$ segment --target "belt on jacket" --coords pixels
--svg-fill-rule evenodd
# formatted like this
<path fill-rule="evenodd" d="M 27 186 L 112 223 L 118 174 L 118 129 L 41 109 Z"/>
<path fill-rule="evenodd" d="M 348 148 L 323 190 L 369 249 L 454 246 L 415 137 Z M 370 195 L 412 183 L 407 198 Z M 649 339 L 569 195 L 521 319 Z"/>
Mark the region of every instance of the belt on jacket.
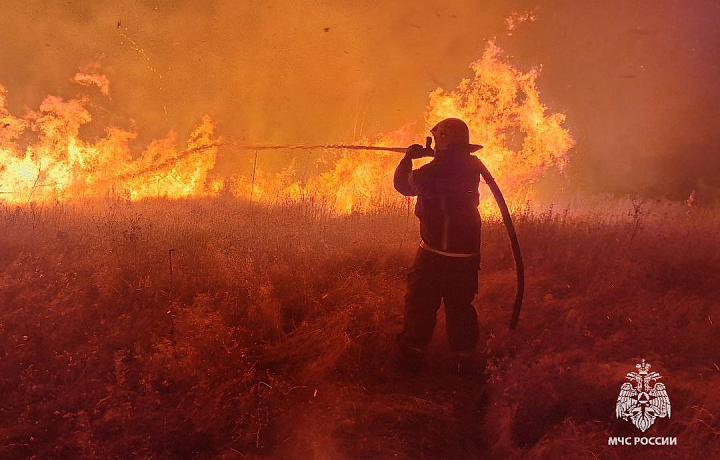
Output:
<path fill-rule="evenodd" d="M 420 243 L 420 247 L 428 251 L 444 256 L 461 258 L 468 257 L 475 257 L 479 255 L 479 252 L 473 253 L 458 253 L 442 251 L 431 247 L 425 241 L 421 239 Z"/>

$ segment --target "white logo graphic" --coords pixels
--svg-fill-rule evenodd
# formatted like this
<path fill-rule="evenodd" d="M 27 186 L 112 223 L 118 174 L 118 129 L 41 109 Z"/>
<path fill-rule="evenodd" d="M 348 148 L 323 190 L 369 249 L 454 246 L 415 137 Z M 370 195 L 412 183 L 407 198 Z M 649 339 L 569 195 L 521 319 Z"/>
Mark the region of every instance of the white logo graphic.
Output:
<path fill-rule="evenodd" d="M 636 384 L 625 382 L 621 387 L 616 406 L 616 417 L 625 420 L 629 418 L 637 428 L 644 432 L 652 425 L 657 417 L 663 418 L 671 416 L 671 407 L 669 398 L 664 384 L 657 382 L 662 376 L 656 372 L 648 372 L 651 366 L 643 359 L 641 364 L 635 365 L 639 372 L 630 372 L 625 377 Z M 654 386 L 650 384 L 655 381 Z"/>

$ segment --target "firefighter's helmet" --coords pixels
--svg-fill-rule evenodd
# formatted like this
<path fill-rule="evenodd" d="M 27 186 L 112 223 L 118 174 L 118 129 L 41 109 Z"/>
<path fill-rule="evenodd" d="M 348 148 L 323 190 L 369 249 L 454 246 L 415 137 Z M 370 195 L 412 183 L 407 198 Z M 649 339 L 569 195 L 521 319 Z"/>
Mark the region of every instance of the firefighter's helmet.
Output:
<path fill-rule="evenodd" d="M 470 144 L 469 139 L 469 129 L 465 122 L 457 118 L 447 118 L 436 124 L 430 131 L 436 138 L 440 137 L 444 139 L 446 144 L 455 144 L 465 146 L 469 146 L 471 152 L 477 151 L 483 147 L 475 144 Z"/>

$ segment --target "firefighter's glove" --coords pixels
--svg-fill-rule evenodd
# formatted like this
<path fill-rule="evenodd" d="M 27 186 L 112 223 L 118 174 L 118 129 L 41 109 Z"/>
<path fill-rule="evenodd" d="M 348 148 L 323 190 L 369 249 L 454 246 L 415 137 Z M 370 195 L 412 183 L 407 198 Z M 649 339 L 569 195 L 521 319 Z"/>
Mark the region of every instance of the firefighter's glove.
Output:
<path fill-rule="evenodd" d="M 407 148 L 406 153 L 406 158 L 415 159 L 426 157 L 432 157 L 434 154 L 433 150 L 425 147 L 419 144 L 413 144 Z"/>

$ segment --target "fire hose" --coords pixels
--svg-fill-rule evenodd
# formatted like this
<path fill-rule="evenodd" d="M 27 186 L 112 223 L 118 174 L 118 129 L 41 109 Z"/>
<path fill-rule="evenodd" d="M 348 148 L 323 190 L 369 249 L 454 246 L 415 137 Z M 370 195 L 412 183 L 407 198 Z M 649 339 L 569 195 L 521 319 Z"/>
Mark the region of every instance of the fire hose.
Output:
<path fill-rule="evenodd" d="M 500 189 L 492 175 L 482 161 L 478 158 L 481 175 L 491 191 L 500 211 L 510 241 L 516 273 L 516 293 L 510 325 L 511 330 L 516 329 L 518 322 L 524 296 L 524 265 L 517 235 L 508 206 Z M 393 147 L 362 145 L 334 144 L 308 145 L 244 145 L 234 144 L 239 148 L 246 150 L 310 150 L 319 149 L 328 150 L 333 149 L 356 150 L 384 151 L 401 153 L 405 153 L 408 148 L 400 147 Z M 430 149 L 431 138 L 427 137 L 426 148 Z M 193 150 L 199 150 L 206 147 L 201 147 Z M 215 144 L 211 146 L 217 146 L 222 144 Z"/>
<path fill-rule="evenodd" d="M 511 245 L 515 265 L 517 282 L 516 287 L 516 293 L 512 315 L 510 323 L 510 329 L 514 330 L 517 326 L 524 295 L 524 266 L 516 231 L 508 208 L 501 191 L 493 177 L 485 165 L 479 161 L 481 175 L 487 184 L 491 191 L 501 212 Z"/>
<path fill-rule="evenodd" d="M 517 235 L 507 204 L 501 191 L 494 178 L 488 169 L 480 159 L 476 157 L 480 168 L 480 174 L 490 189 L 501 213 L 508 235 L 511 245 L 516 273 L 516 293 L 510 325 L 511 330 L 516 329 L 518 322 L 524 295 L 524 265 Z M 426 141 L 425 149 L 429 154 L 434 156 L 434 152 L 431 148 L 432 139 L 427 136 Z M 479 150 L 483 146 L 475 145 L 471 145 L 471 152 Z M 395 148 L 390 151 L 404 151 L 408 149 Z"/>
<path fill-rule="evenodd" d="M 516 329 L 524 296 L 524 266 L 518 239 L 511 215 L 503 195 L 493 176 L 479 158 L 480 174 L 490 189 L 501 213 L 508 235 L 512 250 L 516 272 L 516 293 L 510 325 L 511 330 Z M 383 151 L 401 153 L 406 153 L 407 147 L 395 147 L 360 145 L 337 144 L 301 145 L 290 144 L 286 145 L 244 145 L 234 142 L 224 142 L 223 141 L 187 149 L 169 162 L 176 162 L 182 158 L 196 152 L 219 146 L 232 146 L 242 150 L 356 150 Z M 426 149 L 430 150 L 431 138 L 427 137 Z M 160 168 L 166 165 L 155 165 Z M 477 149 L 482 148 L 477 145 Z"/>

